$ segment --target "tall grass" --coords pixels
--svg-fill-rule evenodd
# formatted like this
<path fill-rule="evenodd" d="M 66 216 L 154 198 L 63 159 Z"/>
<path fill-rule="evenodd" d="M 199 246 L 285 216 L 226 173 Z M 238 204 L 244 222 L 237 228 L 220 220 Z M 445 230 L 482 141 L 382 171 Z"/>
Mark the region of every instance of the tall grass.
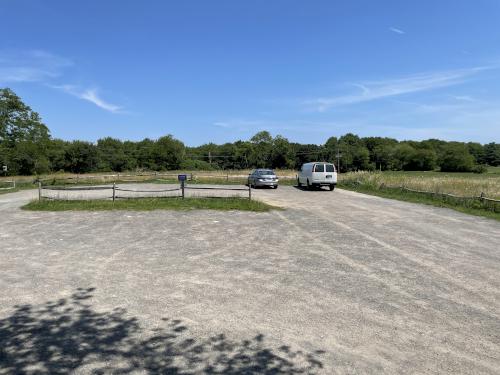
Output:
<path fill-rule="evenodd" d="M 359 184 L 376 189 L 383 187 L 405 187 L 411 189 L 440 193 L 445 193 L 468 197 L 484 195 L 484 196 L 496 199 L 500 199 L 500 175 L 464 174 L 427 173 L 423 172 L 419 173 L 402 173 L 380 172 L 353 172 L 339 175 L 339 185 L 350 185 Z"/>

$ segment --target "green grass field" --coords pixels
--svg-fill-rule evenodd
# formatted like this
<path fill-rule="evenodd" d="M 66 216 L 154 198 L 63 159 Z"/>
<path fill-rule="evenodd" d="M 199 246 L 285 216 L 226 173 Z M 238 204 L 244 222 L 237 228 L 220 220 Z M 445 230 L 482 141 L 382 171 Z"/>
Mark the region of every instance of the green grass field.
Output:
<path fill-rule="evenodd" d="M 278 208 L 259 201 L 240 198 L 141 198 L 137 199 L 126 199 L 114 201 L 108 200 L 51 200 L 33 201 L 24 206 L 23 209 L 34 211 L 94 211 L 117 210 L 144 211 L 159 210 L 193 210 L 197 209 L 224 210 L 238 210 L 245 211 L 264 212 Z"/>

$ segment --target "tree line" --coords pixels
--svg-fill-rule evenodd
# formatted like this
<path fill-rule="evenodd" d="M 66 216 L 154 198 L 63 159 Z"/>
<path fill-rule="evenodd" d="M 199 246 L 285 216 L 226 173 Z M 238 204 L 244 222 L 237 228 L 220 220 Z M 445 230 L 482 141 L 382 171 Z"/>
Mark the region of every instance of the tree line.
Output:
<path fill-rule="evenodd" d="M 313 161 L 333 161 L 341 171 L 366 170 L 438 170 L 452 172 L 484 172 L 487 166 L 500 166 L 500 143 L 483 144 L 472 142 L 450 142 L 434 139 L 419 141 L 401 141 L 385 137 L 360 137 L 351 133 L 338 137 L 330 137 L 323 145 L 295 143 L 280 135 L 273 137 L 268 131 L 261 131 L 248 140 L 222 144 L 209 143 L 196 147 L 188 147 L 170 135 L 154 139 L 144 139 L 140 141 L 123 141 L 109 137 L 101 139 L 94 143 L 83 141 L 68 141 L 52 138 L 48 128 L 42 121 L 40 116 L 21 100 L 11 89 L 0 89 L 0 163 L 8 167 L 7 175 L 28 175 L 62 171 L 76 173 L 107 171 L 162 170 L 202 170 L 264 168 L 298 168 L 303 163 Z"/>

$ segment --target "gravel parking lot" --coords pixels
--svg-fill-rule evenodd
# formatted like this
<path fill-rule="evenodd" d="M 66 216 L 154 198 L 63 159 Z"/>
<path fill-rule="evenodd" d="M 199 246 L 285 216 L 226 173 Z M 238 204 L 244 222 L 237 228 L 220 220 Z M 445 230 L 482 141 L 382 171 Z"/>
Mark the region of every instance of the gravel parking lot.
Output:
<path fill-rule="evenodd" d="M 102 212 L 27 212 L 18 208 L 36 196 L 36 190 L 0 195 L 0 374 L 21 373 L 175 373 L 181 374 L 400 373 L 499 374 L 500 362 L 500 223 L 444 209 L 384 199 L 341 190 L 305 191 L 282 185 L 278 190 L 257 189 L 252 192 L 256 198 L 287 209 L 267 213 L 202 211 Z"/>

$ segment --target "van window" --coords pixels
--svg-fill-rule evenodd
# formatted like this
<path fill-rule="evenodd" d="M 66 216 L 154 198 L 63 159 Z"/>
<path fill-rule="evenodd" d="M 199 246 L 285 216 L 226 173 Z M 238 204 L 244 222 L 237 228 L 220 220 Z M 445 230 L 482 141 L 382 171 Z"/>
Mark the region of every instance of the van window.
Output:
<path fill-rule="evenodd" d="M 326 164 L 326 172 L 335 172 L 334 165 L 332 164 Z"/>
<path fill-rule="evenodd" d="M 316 164 L 314 168 L 314 172 L 324 172 L 324 164 Z"/>

